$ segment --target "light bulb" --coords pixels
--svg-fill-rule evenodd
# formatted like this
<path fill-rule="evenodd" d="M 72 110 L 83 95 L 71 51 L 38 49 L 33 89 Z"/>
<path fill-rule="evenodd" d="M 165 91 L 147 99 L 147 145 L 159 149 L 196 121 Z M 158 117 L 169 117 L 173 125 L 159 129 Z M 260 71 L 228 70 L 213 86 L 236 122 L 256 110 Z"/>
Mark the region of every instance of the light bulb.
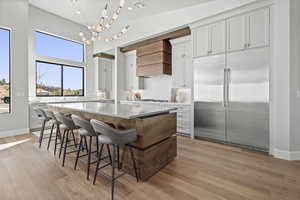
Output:
<path fill-rule="evenodd" d="M 85 36 L 84 38 L 83 36 L 82 41 L 85 42 L 86 40 Z"/>
<path fill-rule="evenodd" d="M 120 7 L 123 7 L 125 3 L 125 0 L 120 0 Z"/>
<path fill-rule="evenodd" d="M 80 37 L 83 37 L 84 35 L 83 31 L 82 33 L 81 31 L 79 34 Z"/>
<path fill-rule="evenodd" d="M 118 14 L 116 13 L 114 13 L 112 17 L 113 20 L 114 18 L 114 20 L 118 18 Z"/>

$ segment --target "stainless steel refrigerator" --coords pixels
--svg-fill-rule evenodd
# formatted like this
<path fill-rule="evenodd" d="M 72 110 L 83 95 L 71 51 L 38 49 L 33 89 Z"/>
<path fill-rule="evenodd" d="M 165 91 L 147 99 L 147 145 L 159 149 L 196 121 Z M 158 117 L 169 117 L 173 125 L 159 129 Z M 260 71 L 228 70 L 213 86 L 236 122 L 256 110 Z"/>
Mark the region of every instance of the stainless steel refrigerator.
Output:
<path fill-rule="evenodd" d="M 269 145 L 269 52 L 269 48 L 259 48 L 200 58 L 194 60 L 194 115 L 195 138 L 208 139 L 238 145 L 254 148 L 259 150 L 268 151 Z"/>

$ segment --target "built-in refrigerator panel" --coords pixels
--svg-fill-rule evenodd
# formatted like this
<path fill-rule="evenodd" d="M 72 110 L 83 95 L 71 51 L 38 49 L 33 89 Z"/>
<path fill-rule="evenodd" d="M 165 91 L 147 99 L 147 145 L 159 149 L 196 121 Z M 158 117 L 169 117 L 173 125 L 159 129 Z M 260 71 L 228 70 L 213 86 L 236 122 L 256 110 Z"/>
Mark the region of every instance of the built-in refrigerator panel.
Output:
<path fill-rule="evenodd" d="M 226 74 L 228 82 L 228 88 L 226 96 L 226 112 L 227 130 L 226 128 L 227 142 L 249 146 L 265 150 L 268 150 L 269 144 L 269 48 L 258 48 L 244 51 L 229 53 L 227 55 L 227 72 Z"/>
<path fill-rule="evenodd" d="M 194 60 L 194 133 L 196 138 L 199 137 L 214 139 L 218 140 L 225 141 L 226 137 L 225 130 L 225 119 L 224 96 L 224 75 L 225 59 L 225 55 L 214 55 L 216 56 L 202 57 Z"/>

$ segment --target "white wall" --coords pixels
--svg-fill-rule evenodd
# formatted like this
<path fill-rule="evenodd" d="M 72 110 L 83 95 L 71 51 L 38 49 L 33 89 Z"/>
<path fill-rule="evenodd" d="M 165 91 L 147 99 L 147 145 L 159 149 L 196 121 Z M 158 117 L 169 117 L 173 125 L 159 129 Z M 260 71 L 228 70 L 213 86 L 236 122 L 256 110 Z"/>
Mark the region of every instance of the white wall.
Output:
<path fill-rule="evenodd" d="M 28 75 L 27 71 L 28 53 L 27 49 L 28 47 L 28 39 L 27 35 L 28 25 L 28 5 L 26 0 L 0 0 L 0 27 L 2 26 L 11 29 L 11 70 L 12 106 L 12 110 L 11 114 L 0 114 L 0 137 L 10 136 L 22 133 L 28 133 L 28 103 L 27 99 L 28 93 L 28 81 L 27 77 Z"/>
<path fill-rule="evenodd" d="M 165 75 L 161 75 L 159 76 L 155 76 L 147 78 L 144 79 L 144 90 L 142 90 L 142 98 L 145 99 L 152 99 L 165 100 L 169 100 L 171 95 L 172 81 L 171 76 Z"/>
<path fill-rule="evenodd" d="M 290 132 L 289 128 L 290 118 L 289 114 L 290 112 L 290 105 L 289 101 L 290 89 L 289 80 L 290 76 L 289 55 L 290 48 L 289 39 L 290 30 L 289 15 L 289 8 L 290 10 L 289 0 L 284 1 L 280 0 L 276 0 L 273 11 L 274 11 L 274 27 L 272 32 L 274 37 L 273 56 L 273 65 L 271 70 L 273 71 L 273 76 L 271 84 L 271 99 L 273 106 L 271 109 L 273 122 L 270 123 L 274 126 L 270 128 L 273 132 L 273 140 L 274 156 L 282 158 L 286 157 L 289 151 L 289 142 Z"/>
<path fill-rule="evenodd" d="M 45 97 L 35 98 L 35 77 L 36 71 L 35 62 L 34 35 L 34 31 L 37 30 L 60 36 L 69 39 L 76 41 L 80 41 L 79 32 L 82 31 L 88 33 L 86 27 L 71 21 L 55 15 L 40 9 L 33 6 L 29 6 L 29 20 L 30 24 L 29 33 L 29 65 L 28 69 L 29 73 L 29 95 L 30 99 L 45 99 Z M 86 59 L 85 82 L 85 91 L 86 97 L 92 98 L 96 96 L 96 73 L 93 58 L 93 45 L 88 45 L 86 49 L 86 54 L 85 61 Z M 53 97 L 50 97 L 49 100 L 53 99 Z M 71 97 L 64 97 L 67 98 L 73 98 Z"/>
<path fill-rule="evenodd" d="M 290 134 L 290 151 L 293 152 L 293 155 L 299 155 L 300 149 L 300 11 L 299 13 L 300 5 L 300 0 L 291 0 L 290 5 L 290 63 Z M 300 159 L 298 156 L 295 158 Z"/>

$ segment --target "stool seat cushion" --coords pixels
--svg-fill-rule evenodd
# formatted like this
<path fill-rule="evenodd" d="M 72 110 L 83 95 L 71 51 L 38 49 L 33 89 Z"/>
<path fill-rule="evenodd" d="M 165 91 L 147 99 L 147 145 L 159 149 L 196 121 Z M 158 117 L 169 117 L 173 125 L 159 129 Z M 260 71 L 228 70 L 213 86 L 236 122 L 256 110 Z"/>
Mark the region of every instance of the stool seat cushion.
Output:
<path fill-rule="evenodd" d="M 81 127 L 78 131 L 81 136 L 96 136 L 94 134 L 90 133 L 86 130 L 82 128 Z"/>

